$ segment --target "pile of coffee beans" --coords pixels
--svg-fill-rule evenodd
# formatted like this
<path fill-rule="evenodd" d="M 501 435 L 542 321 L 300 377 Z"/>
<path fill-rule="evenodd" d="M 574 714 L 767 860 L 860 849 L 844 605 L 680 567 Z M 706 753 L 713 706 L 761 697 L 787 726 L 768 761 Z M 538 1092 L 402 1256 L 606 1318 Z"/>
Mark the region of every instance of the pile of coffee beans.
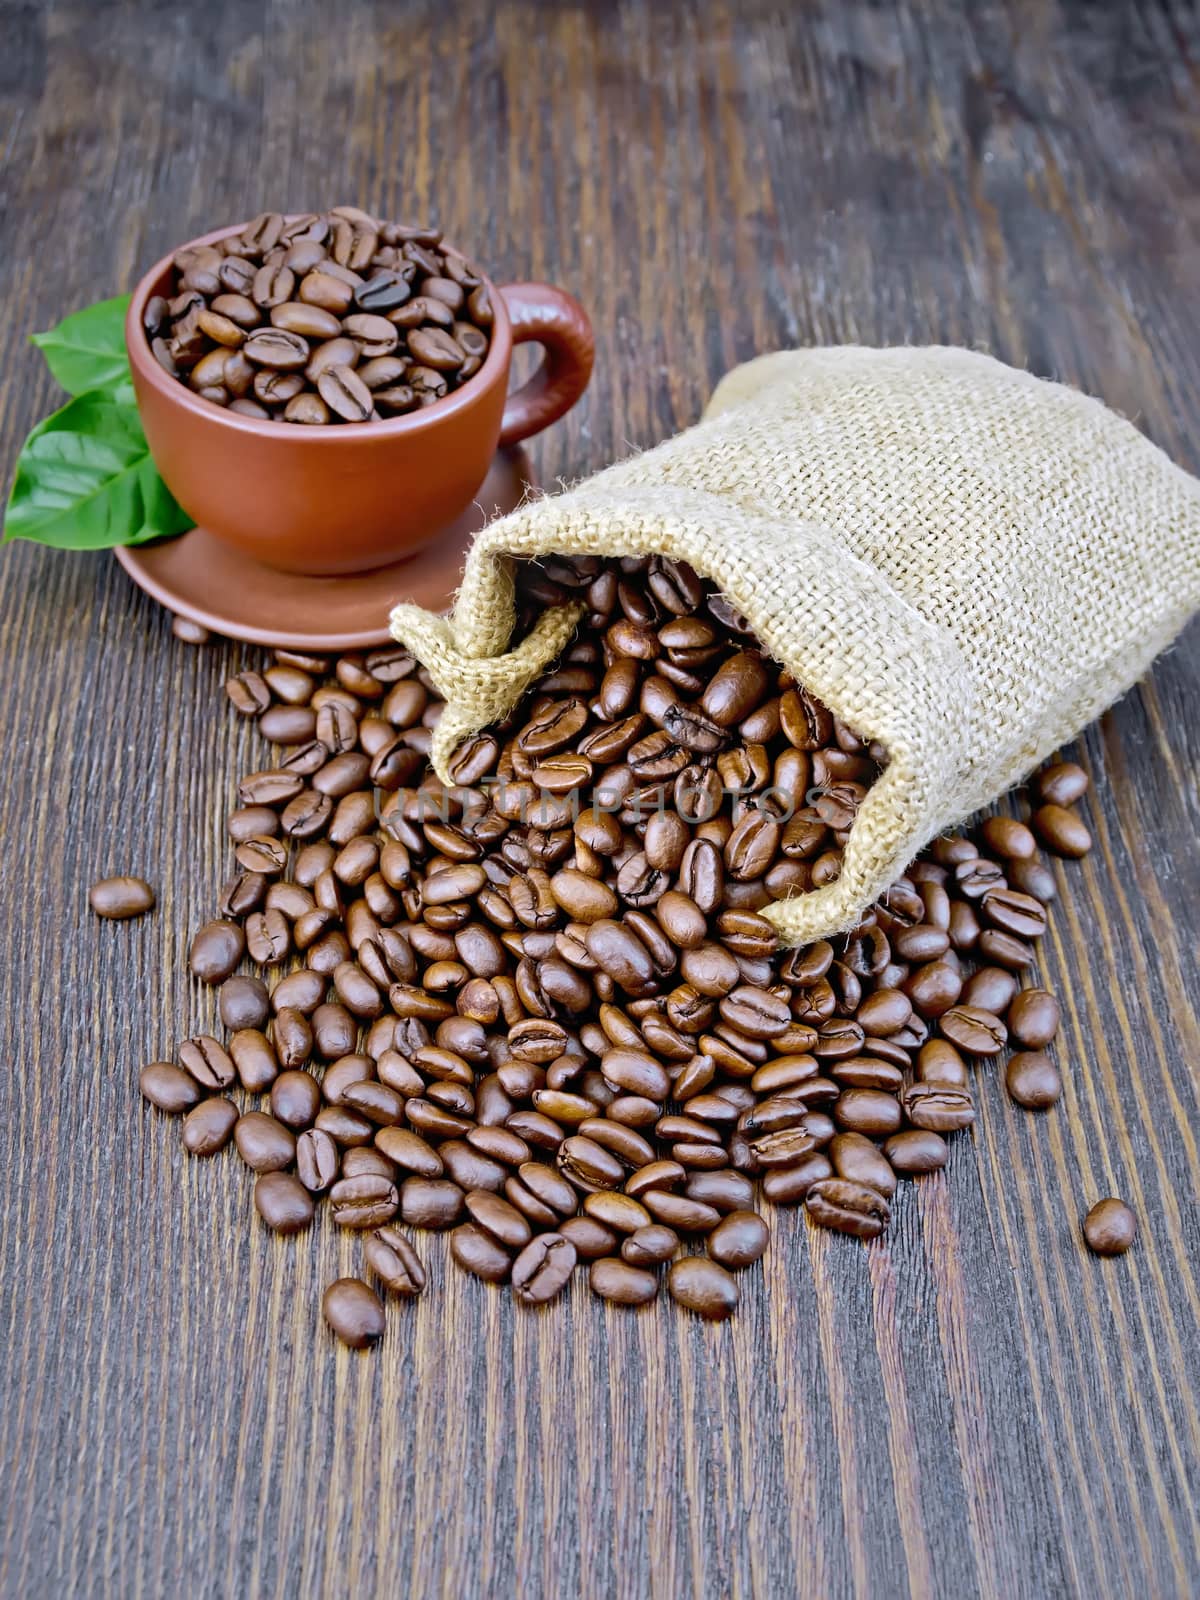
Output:
<path fill-rule="evenodd" d="M 431 405 L 478 373 L 489 348 L 493 314 L 487 283 L 467 259 L 443 245 L 437 229 L 378 220 L 355 206 L 338 206 L 328 212 L 289 219 L 278 213 L 262 213 L 239 234 L 210 245 L 189 246 L 175 253 L 172 291 L 148 301 L 143 325 L 153 353 L 163 369 L 211 402 L 250 417 L 313 425 L 378 421 Z"/>
<path fill-rule="evenodd" d="M 1056 881 L 1037 848 L 1078 856 L 1091 842 L 1074 807 L 1087 785 L 1079 767 L 1059 763 L 1040 774 L 1031 826 L 1003 815 L 935 843 L 846 936 L 780 952 L 763 907 L 836 878 L 854 817 L 885 759 L 760 652 L 743 618 L 688 568 L 666 561 L 581 561 L 524 567 L 519 591 L 524 622 L 547 603 L 581 596 L 588 612 L 575 640 L 507 721 L 461 746 L 446 790 L 426 760 L 441 706 L 426 675 L 400 647 L 329 661 L 287 651 L 227 682 L 229 700 L 277 749 L 243 781 L 227 825 L 237 868 L 191 947 L 192 972 L 216 988 L 224 1039 L 200 1033 L 142 1072 L 143 1094 L 166 1112 L 182 1113 L 185 1148 L 207 1156 L 231 1139 L 255 1176 L 254 1205 L 267 1227 L 286 1234 L 308 1227 L 322 1198 L 337 1225 L 363 1233 L 365 1268 L 389 1295 L 410 1297 L 423 1289 L 426 1270 L 402 1227 L 447 1230 L 458 1265 L 534 1306 L 555 1299 L 581 1265 L 595 1294 L 620 1306 L 651 1302 L 661 1289 L 704 1318 L 726 1318 L 739 1302 L 737 1273 L 764 1255 L 769 1233 L 758 1206 L 803 1204 L 811 1223 L 869 1240 L 887 1228 L 898 1181 L 942 1168 L 949 1137 L 974 1121 L 973 1076 L 1009 1053 L 1005 1080 L 1019 1104 L 1045 1108 L 1062 1092 L 1051 1056 L 1059 1007 L 1031 978 Z M 349 1344 L 370 1343 L 384 1326 L 379 1296 L 360 1280 L 338 1280 L 324 1300 L 327 1322 Z"/>

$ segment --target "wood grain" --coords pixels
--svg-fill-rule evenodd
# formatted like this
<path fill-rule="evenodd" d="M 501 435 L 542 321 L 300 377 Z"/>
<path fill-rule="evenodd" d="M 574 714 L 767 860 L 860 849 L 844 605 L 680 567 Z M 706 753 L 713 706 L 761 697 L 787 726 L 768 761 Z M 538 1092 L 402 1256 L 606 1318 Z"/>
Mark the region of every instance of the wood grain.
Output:
<path fill-rule="evenodd" d="M 6 1082 L 0 1105 L 0 1590 L 5 1596 L 426 1595 L 1184 1596 L 1200 1589 L 1197 1064 L 1200 1060 L 1200 627 L 1082 741 L 1099 850 L 1063 875 L 1043 969 L 1064 1002 L 1065 1103 L 1041 1119 L 1014 1110 L 990 1074 L 973 1139 L 958 1139 L 946 1173 L 903 1189 L 888 1238 L 866 1249 L 779 1213 L 776 1241 L 733 1324 L 708 1329 L 664 1306 L 622 1315 L 579 1294 L 541 1315 L 459 1274 L 429 1245 L 430 1290 L 369 1359 L 336 1349 L 318 1322 L 320 1288 L 357 1253 L 328 1227 L 292 1244 L 263 1236 L 237 1159 L 185 1160 L 174 1129 L 138 1101 L 136 1070 L 212 1014 L 181 958 L 226 873 L 220 818 L 254 738 L 225 711 L 218 686 L 252 649 L 184 646 L 111 560 L 23 547 L 0 555 L 1 1032 Z M 120 290 L 176 240 L 261 209 L 355 200 L 389 214 L 434 217 L 504 278 L 550 278 L 580 295 L 597 324 L 597 376 L 583 405 L 534 446 L 544 480 L 576 477 L 691 422 L 728 364 L 779 345 L 825 341 L 965 343 L 1083 386 L 1122 410 L 1187 467 L 1199 467 L 1200 14 L 1183 0 L 1091 6 L 1060 0 L 870 3 L 352 4 L 4 3 L 0 5 L 1 461 L 57 399 L 25 336 L 91 299 Z M 143 871 L 159 888 L 158 914 L 133 926 L 100 926 L 85 913 L 86 885 L 113 870 Z M 1099 1262 L 1079 1247 L 1080 1214 L 1104 1192 L 1124 1194 L 1143 1220 L 1129 1257 Z"/>

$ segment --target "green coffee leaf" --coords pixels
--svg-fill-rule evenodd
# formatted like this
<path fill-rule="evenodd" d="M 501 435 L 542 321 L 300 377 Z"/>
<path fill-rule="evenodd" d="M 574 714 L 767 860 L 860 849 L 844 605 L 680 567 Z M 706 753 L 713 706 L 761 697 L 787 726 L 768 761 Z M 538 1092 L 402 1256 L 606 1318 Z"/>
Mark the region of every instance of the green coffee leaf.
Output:
<path fill-rule="evenodd" d="M 130 377 L 124 339 L 124 320 L 131 296 L 124 295 L 97 303 L 67 317 L 54 328 L 31 336 L 31 341 L 40 349 L 56 379 L 68 393 L 77 396 L 91 390 L 107 390 Z"/>
<path fill-rule="evenodd" d="M 5 521 L 4 540 L 25 539 L 65 549 L 98 549 L 138 543 L 182 532 L 192 525 L 156 472 L 135 407 L 99 390 L 78 396 L 35 428 L 23 447 Z"/>

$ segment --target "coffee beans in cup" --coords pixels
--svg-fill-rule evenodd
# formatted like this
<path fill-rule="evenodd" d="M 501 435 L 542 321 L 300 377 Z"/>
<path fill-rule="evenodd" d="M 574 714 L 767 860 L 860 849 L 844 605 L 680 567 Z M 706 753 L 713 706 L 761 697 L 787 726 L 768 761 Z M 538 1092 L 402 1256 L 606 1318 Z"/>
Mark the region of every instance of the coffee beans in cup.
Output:
<path fill-rule="evenodd" d="M 203 1026 L 142 1076 L 142 1093 L 158 1110 L 185 1115 L 185 1147 L 209 1155 L 233 1137 L 265 1227 L 283 1235 L 324 1218 L 356 1234 L 369 1284 L 343 1279 L 326 1296 L 326 1321 L 349 1344 L 369 1343 L 427 1280 L 413 1230 L 447 1231 L 450 1260 L 531 1309 L 555 1300 L 572 1281 L 616 1307 L 638 1307 L 662 1297 L 714 1321 L 736 1312 L 744 1275 L 767 1250 L 770 1207 L 803 1206 L 809 1223 L 868 1242 L 889 1228 L 902 1181 L 943 1169 L 951 1141 L 974 1123 L 976 1075 L 997 1073 L 1017 1103 L 1042 1110 L 1058 1098 L 1058 1007 L 1034 971 L 1057 880 L 1037 852 L 1048 831 L 1005 816 L 935 842 L 849 932 L 799 950 L 778 950 L 765 907 L 835 880 L 855 817 L 886 761 L 886 751 L 840 721 L 761 651 L 743 619 L 689 568 L 663 560 L 579 560 L 523 566 L 516 575 L 522 629 L 548 604 L 583 599 L 581 632 L 507 720 L 459 747 L 447 790 L 428 767 L 429 742 L 442 708 L 430 678 L 402 648 L 326 658 L 285 650 L 228 680 L 229 703 L 269 741 L 228 819 L 232 877 L 189 948 L 192 971 L 214 988 L 226 1042 Z M 1086 773 L 1060 764 L 1044 774 L 1035 808 L 1061 807 L 1050 844 L 1078 848 Z"/>
<path fill-rule="evenodd" d="M 237 236 L 175 252 L 170 292 L 147 302 L 143 329 L 161 368 L 210 402 L 246 416 L 310 426 L 385 420 L 429 406 L 469 381 L 482 366 L 490 343 L 493 315 L 488 286 L 475 266 L 443 244 L 439 230 L 378 219 L 355 206 L 338 206 L 327 212 L 289 219 L 279 213 L 262 213 Z"/>

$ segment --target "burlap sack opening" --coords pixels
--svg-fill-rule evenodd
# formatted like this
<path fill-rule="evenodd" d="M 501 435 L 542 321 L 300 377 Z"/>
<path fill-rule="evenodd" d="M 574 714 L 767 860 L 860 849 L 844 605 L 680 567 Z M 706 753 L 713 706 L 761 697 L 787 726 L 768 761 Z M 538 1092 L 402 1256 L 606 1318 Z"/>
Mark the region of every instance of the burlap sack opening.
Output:
<path fill-rule="evenodd" d="M 873 351 L 848 347 L 771 355 L 739 367 L 720 383 L 701 424 L 555 498 L 536 501 L 485 529 L 473 545 L 453 614 L 445 619 L 406 605 L 394 609 L 391 629 L 427 666 L 448 704 L 432 747 L 440 775 L 458 742 L 506 714 L 568 640 L 582 615 L 578 605 L 550 609 L 514 650 L 513 561 L 559 554 L 662 555 L 689 562 L 747 615 L 765 649 L 860 734 L 884 744 L 889 764 L 859 809 L 837 883 L 766 908 L 785 944 L 802 944 L 850 927 L 932 836 L 992 801 L 1125 691 L 1200 605 L 1200 487 L 1130 425 L 1094 400 L 968 351 L 938 348 Z"/>

